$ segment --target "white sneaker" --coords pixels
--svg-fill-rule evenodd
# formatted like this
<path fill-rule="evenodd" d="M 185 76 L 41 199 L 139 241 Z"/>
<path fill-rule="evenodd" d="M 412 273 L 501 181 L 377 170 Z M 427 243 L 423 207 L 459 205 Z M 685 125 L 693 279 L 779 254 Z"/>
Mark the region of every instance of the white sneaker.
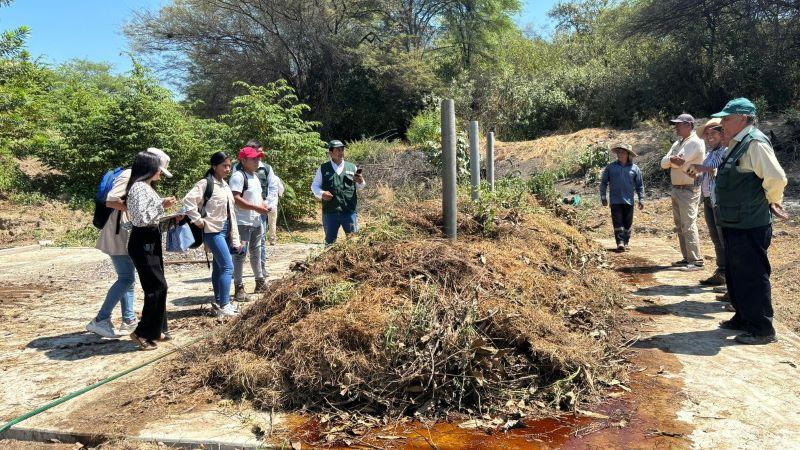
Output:
<path fill-rule="evenodd" d="M 215 313 L 219 316 L 235 316 L 238 314 L 238 310 L 230 303 L 229 303 L 222 307 L 218 307 L 215 311 Z"/>
<path fill-rule="evenodd" d="M 103 337 L 110 338 L 114 338 L 118 337 L 115 329 L 112 323 L 108 320 L 97 322 L 93 319 L 90 323 L 85 326 L 86 330 L 93 333 L 97 334 Z"/>
<path fill-rule="evenodd" d="M 686 271 L 699 271 L 704 269 L 702 268 L 704 267 L 693 264 L 688 264 L 685 266 L 680 268 L 681 270 Z"/>
<path fill-rule="evenodd" d="M 138 320 L 134 319 L 131 323 L 127 323 L 123 320 L 122 324 L 118 328 L 116 332 L 118 337 L 120 337 L 128 335 L 135 330 L 138 324 Z"/>

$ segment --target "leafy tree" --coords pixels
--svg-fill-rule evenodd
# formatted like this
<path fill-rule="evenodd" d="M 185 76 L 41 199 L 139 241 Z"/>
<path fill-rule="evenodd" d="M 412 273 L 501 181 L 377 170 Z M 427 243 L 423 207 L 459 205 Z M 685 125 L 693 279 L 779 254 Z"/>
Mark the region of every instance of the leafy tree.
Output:
<path fill-rule="evenodd" d="M 165 180 L 166 188 L 179 194 L 200 178 L 207 165 L 208 158 L 213 152 L 226 148 L 227 126 L 213 121 L 192 117 L 171 97 L 171 93 L 159 85 L 146 69 L 137 63 L 129 76 L 116 77 L 109 74 L 107 66 L 90 66 L 76 62 L 61 69 L 62 76 L 50 96 L 55 117 L 55 132 L 46 149 L 38 155 L 47 164 L 65 175 L 61 189 L 82 196 L 91 195 L 101 175 L 110 168 L 129 165 L 135 154 L 149 147 L 161 148 L 170 155 L 173 179 Z"/>
<path fill-rule="evenodd" d="M 324 144 L 316 130 L 318 123 L 303 120 L 302 116 L 309 109 L 308 105 L 300 103 L 293 89 L 283 79 L 263 86 L 252 86 L 242 82 L 238 83 L 247 93 L 236 97 L 231 102 L 231 113 L 223 118 L 230 126 L 233 142 L 243 143 L 252 138 L 260 140 L 264 147 L 267 161 L 283 181 L 286 188 L 285 194 L 280 204 L 287 216 L 297 218 L 311 213 L 315 206 L 314 198 L 310 191 L 310 186 L 316 167 L 324 161 L 325 155 Z"/>
<path fill-rule="evenodd" d="M 42 139 L 42 132 L 45 113 L 41 99 L 46 95 L 50 75 L 48 71 L 30 60 L 30 56 L 25 47 L 25 40 L 29 34 L 29 29 L 24 26 L 14 30 L 9 30 L 0 35 L 0 192 L 7 192 L 22 185 L 23 176 L 14 157 L 25 156 L 28 152 L 29 148 Z"/>

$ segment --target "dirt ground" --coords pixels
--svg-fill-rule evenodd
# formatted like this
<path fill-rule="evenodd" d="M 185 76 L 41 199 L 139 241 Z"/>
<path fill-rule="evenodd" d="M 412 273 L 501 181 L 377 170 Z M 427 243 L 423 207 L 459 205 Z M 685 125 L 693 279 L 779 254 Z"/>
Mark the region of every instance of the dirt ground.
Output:
<path fill-rule="evenodd" d="M 402 448 L 462 448 L 466 442 L 485 448 L 738 448 L 791 447 L 800 441 L 800 386 L 796 372 L 800 359 L 800 342 L 788 327 L 798 326 L 791 299 L 797 288 L 796 258 L 798 231 L 795 221 L 776 224 L 776 237 L 772 253 L 780 343 L 758 348 L 731 345 L 733 334 L 716 329 L 716 322 L 727 316 L 711 291 L 696 284 L 707 272 L 684 273 L 666 267 L 676 258 L 675 239 L 669 231 L 669 205 L 664 199 L 650 203 L 644 212 L 637 212 L 633 252 L 624 255 L 611 253 L 613 264 L 630 291 L 628 310 L 644 320 L 627 356 L 631 370 L 624 389 L 610 391 L 604 403 L 586 406 L 600 416 L 566 417 L 528 422 L 527 427 L 500 434 L 460 428 L 455 423 L 428 427 L 421 424 L 396 424 L 373 431 L 353 442 L 367 446 Z M 5 381 L 2 386 L 3 421 L 150 357 L 136 350 L 127 340 L 104 340 L 81 331 L 95 313 L 113 272 L 105 256 L 95 250 L 48 248 L 0 252 L 0 279 L 3 322 L 16 324 L 4 329 L 0 365 Z M 271 425 L 269 415 L 205 390 L 185 398 L 166 398 L 156 385 L 168 362 L 117 381 L 23 423 L 27 426 L 144 437 L 165 433 L 196 439 L 209 436 L 208 430 L 191 429 L 216 426 L 215 437 L 250 436 L 250 443 L 264 442 L 260 433 L 273 426 L 271 442 L 277 445 L 316 439 L 308 419 L 276 415 Z M 207 312 L 206 302 L 210 294 L 207 268 L 198 264 L 168 264 L 170 287 L 170 321 L 178 346 L 223 324 Z M 295 244 L 272 247 L 272 277 L 286 274 L 289 261 L 305 258 L 312 246 Z M 601 208 L 584 210 L 582 220 L 601 245 L 610 246 L 608 219 Z M 121 438 L 104 444 L 102 448 L 157 448 L 153 445 Z M 0 441 L 6 448 L 61 448 L 65 445 Z M 713 265 L 710 246 L 703 244 L 709 265 Z"/>
<path fill-rule="evenodd" d="M 85 331 L 84 326 L 94 317 L 113 278 L 114 273 L 108 257 L 95 249 L 21 247 L 0 251 L 0 319 L 4 324 L 0 346 L 0 368 L 4 381 L 0 387 L 2 420 L 8 420 L 54 399 L 152 358 L 156 352 L 140 352 L 128 338 L 104 339 Z M 213 296 L 209 276 L 209 270 L 204 263 L 166 264 L 165 269 L 169 282 L 168 321 L 174 340 L 161 346 L 170 349 L 187 343 L 224 324 L 224 320 L 215 317 L 210 313 L 209 302 Z M 284 276 L 292 262 L 304 259 L 319 246 L 307 244 L 287 244 L 269 247 L 269 267 L 271 279 Z M 30 426 L 58 423 L 62 424 L 74 405 L 64 404 L 25 423 Z M 245 277 L 245 285 L 251 292 L 254 284 L 253 277 Z M 136 309 L 141 308 L 142 295 L 137 285 Z M 121 319 L 118 307 L 111 317 L 116 323 Z M 99 399 L 109 392 L 99 389 Z M 139 374 L 133 374 L 130 379 L 135 380 Z"/>
<path fill-rule="evenodd" d="M 773 240 L 769 250 L 769 256 L 772 267 L 772 275 L 773 303 L 776 319 L 784 324 L 795 332 L 800 334 L 800 304 L 796 301 L 800 288 L 800 243 L 800 195 L 795 191 L 789 191 L 783 205 L 792 215 L 789 220 L 776 222 L 773 226 Z M 648 200 L 643 211 L 635 210 L 632 242 L 634 246 L 643 238 L 656 238 L 672 248 L 677 248 L 677 235 L 672 231 L 674 227 L 670 198 L 662 197 L 655 200 Z M 584 201 L 591 207 L 581 209 L 579 213 L 582 228 L 593 235 L 595 239 L 601 240 L 613 237 L 610 214 L 607 208 L 600 207 L 595 193 L 587 189 L 584 193 Z M 707 269 L 715 267 L 714 250 L 703 215 L 698 218 L 698 227 L 700 231 L 700 245 Z"/>

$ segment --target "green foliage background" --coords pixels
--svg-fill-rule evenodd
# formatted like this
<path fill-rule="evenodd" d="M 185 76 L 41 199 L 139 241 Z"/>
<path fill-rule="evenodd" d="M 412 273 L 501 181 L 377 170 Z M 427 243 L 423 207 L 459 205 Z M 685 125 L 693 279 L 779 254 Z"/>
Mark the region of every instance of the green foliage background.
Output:
<path fill-rule="evenodd" d="M 49 196 L 67 195 L 78 205 L 90 197 L 101 174 L 109 168 L 128 164 L 135 153 L 155 145 L 171 154 L 175 177 L 162 187 L 180 195 L 203 174 L 208 156 L 219 149 L 234 153 L 250 137 L 264 141 L 269 161 L 287 186 L 283 209 L 291 218 L 309 214 L 315 207 L 308 188 L 315 166 L 326 158 L 321 140 L 337 139 L 359 143 L 359 157 L 366 157 L 392 138 L 405 138 L 437 164 L 439 133 L 437 105 L 442 97 L 455 99 L 459 124 L 477 119 L 503 141 L 535 138 L 545 133 L 595 126 L 627 127 L 686 111 L 700 117 L 719 110 L 730 97 L 747 96 L 759 105 L 760 113 L 797 110 L 800 89 L 800 3 L 754 0 L 585 0 L 560 2 L 548 13 L 555 31 L 546 36 L 521 30 L 512 19 L 521 8 L 518 0 L 346 0 L 336 3 L 267 1 L 182 0 L 173 2 L 157 11 L 136 13 L 124 30 L 134 48 L 135 61 L 151 61 L 151 68 L 136 62 L 131 73 L 114 75 L 106 63 L 75 61 L 56 67 L 44 66 L 24 49 L 30 30 L 24 27 L 0 34 L 0 196 L 35 189 Z M 178 102 L 154 77 L 155 61 L 181 61 L 184 100 Z M 54 174 L 46 185 L 21 173 L 16 161 L 28 157 L 38 157 Z M 590 150 L 577 165 L 590 178 L 596 155 Z M 274 15 L 275 7 L 293 14 Z"/>

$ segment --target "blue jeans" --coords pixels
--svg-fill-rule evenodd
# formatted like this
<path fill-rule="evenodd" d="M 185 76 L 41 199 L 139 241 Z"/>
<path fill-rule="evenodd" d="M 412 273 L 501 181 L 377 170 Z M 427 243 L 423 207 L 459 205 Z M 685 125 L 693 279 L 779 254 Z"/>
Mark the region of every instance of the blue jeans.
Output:
<path fill-rule="evenodd" d="M 213 256 L 213 262 L 211 278 L 215 301 L 221 308 L 230 303 L 230 289 L 233 270 L 234 266 L 227 239 L 228 223 L 226 222 L 221 231 L 214 233 L 204 233 L 203 239 L 204 243 L 210 250 Z"/>
<path fill-rule="evenodd" d="M 357 213 L 322 213 L 322 222 L 325 235 L 325 241 L 326 245 L 332 245 L 337 239 L 340 226 L 344 231 L 346 235 L 358 231 L 357 217 Z"/>
<path fill-rule="evenodd" d="M 129 323 L 137 318 L 133 310 L 134 298 L 135 268 L 132 259 L 127 255 L 111 255 L 111 260 L 117 275 L 117 279 L 108 291 L 100 310 L 95 319 L 98 322 L 110 319 L 111 313 L 117 302 L 121 304 L 122 319 Z"/>

